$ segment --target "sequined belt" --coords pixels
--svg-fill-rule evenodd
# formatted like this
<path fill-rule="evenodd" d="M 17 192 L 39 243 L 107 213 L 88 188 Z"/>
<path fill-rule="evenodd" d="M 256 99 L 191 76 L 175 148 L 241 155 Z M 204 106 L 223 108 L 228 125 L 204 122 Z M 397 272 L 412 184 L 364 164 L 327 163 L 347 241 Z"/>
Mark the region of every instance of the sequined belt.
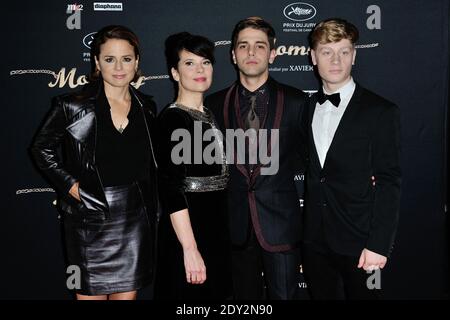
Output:
<path fill-rule="evenodd" d="M 201 192 L 216 191 L 226 189 L 229 176 L 228 174 L 223 174 L 215 176 L 197 177 L 186 177 L 185 182 L 185 192 Z"/>

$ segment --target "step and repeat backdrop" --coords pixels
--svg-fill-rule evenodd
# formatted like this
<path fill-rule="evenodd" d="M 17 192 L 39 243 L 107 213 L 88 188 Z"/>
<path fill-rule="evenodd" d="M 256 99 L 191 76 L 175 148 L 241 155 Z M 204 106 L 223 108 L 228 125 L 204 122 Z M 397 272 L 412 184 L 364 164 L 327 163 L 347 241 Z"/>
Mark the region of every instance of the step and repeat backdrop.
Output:
<path fill-rule="evenodd" d="M 66 284 L 67 276 L 61 234 L 61 224 L 54 206 L 56 194 L 36 170 L 27 150 L 50 105 L 52 96 L 80 89 L 86 82 L 86 76 L 90 70 L 90 43 L 95 32 L 105 25 L 118 24 L 129 26 L 139 37 L 142 45 L 141 68 L 144 74 L 136 84 L 143 92 L 154 96 L 160 110 L 173 100 L 174 92 L 165 66 L 164 41 L 169 34 L 185 31 L 206 36 L 216 43 L 216 61 L 212 92 L 226 87 L 236 79 L 236 72 L 231 63 L 230 54 L 231 32 L 236 22 L 248 16 L 260 16 L 271 22 L 277 33 L 277 57 L 270 69 L 271 76 L 280 81 L 309 92 L 317 90 L 318 84 L 309 57 L 308 34 L 319 21 L 332 17 L 344 18 L 355 24 L 360 30 L 357 59 L 353 74 L 356 81 L 397 104 L 401 108 L 403 185 L 400 222 L 394 252 L 381 278 L 385 299 L 420 299 L 443 298 L 448 291 L 448 255 L 446 221 L 446 182 L 447 166 L 446 149 L 449 66 L 449 5 L 447 0 L 389 0 L 306 0 L 299 2 L 292 0 L 190 0 L 139 0 L 116 2 L 85 2 L 54 1 L 10 1 L 3 4 L 3 33 L 1 85 L 1 115 L 0 119 L 2 163 L 0 243 L 2 256 L 0 286 L 0 299 L 72 299 Z M 299 298 L 308 299 L 306 285 L 299 267 Z M 140 298 L 149 300 L 152 296 L 151 286 L 141 292 Z"/>

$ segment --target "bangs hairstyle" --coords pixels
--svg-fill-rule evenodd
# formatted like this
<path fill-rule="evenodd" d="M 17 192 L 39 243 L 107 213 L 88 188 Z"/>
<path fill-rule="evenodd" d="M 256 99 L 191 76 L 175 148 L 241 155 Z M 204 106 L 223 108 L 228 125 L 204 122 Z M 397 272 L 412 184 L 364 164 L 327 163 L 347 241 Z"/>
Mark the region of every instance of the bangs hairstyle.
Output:
<path fill-rule="evenodd" d="M 344 39 L 348 39 L 352 43 L 353 47 L 359 38 L 359 32 L 355 25 L 343 19 L 334 18 L 332 19 L 328 19 L 321 22 L 315 27 L 310 35 L 310 43 L 311 49 L 315 50 L 319 44 L 324 44 L 338 42 Z"/>
<path fill-rule="evenodd" d="M 124 26 L 118 25 L 111 25 L 103 28 L 98 31 L 94 36 L 94 38 L 91 44 L 91 57 L 96 57 L 98 60 L 101 50 L 101 46 L 109 40 L 114 39 L 125 40 L 132 46 L 134 50 L 135 58 L 140 58 L 140 45 L 139 40 L 135 33 L 128 28 Z M 89 81 L 95 81 L 101 79 L 101 74 L 96 69 L 95 60 L 91 58 L 92 67 L 92 71 L 89 77 Z M 134 76 L 133 81 L 137 81 L 137 79 L 141 76 L 141 72 L 139 69 Z"/>
<path fill-rule="evenodd" d="M 267 35 L 269 43 L 270 49 L 271 50 L 275 48 L 275 31 L 271 24 L 266 21 L 260 17 L 255 16 L 253 17 L 249 17 L 238 22 L 234 28 L 232 35 L 232 49 L 236 48 L 237 41 L 239 33 L 244 29 L 250 28 L 262 31 Z"/>
<path fill-rule="evenodd" d="M 180 54 L 183 49 L 194 54 L 202 57 L 209 60 L 213 64 L 215 63 L 214 52 L 214 43 L 207 38 L 202 36 L 197 35 L 193 35 L 187 32 L 183 32 L 171 35 L 166 39 L 165 44 L 165 52 L 167 67 L 170 73 L 171 67 L 178 71 L 178 63 L 180 60 Z"/>

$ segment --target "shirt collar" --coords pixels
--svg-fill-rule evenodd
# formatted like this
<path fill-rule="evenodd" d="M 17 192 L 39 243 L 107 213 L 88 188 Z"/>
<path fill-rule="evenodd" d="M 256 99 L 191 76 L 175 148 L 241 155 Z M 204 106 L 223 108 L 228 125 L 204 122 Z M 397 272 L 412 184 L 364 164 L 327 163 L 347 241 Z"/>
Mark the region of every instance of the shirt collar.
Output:
<path fill-rule="evenodd" d="M 244 87 L 239 81 L 239 85 L 240 89 L 239 91 L 242 96 L 247 97 L 247 96 L 252 94 L 263 95 L 267 94 L 268 90 L 268 80 L 263 84 L 260 87 L 254 91 L 253 92 Z"/>
<path fill-rule="evenodd" d="M 348 98 L 354 91 L 356 85 L 352 77 L 351 77 L 349 81 L 343 86 L 334 92 L 327 92 L 325 88 L 323 86 L 323 90 L 325 94 L 330 94 L 339 93 L 341 98 L 341 102 L 344 99 Z"/>

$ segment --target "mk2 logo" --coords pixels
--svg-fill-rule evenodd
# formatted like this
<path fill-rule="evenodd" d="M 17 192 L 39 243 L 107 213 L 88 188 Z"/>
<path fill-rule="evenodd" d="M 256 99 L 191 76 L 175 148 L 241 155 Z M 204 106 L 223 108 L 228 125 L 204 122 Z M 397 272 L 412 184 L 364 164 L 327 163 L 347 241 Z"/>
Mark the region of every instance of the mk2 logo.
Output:
<path fill-rule="evenodd" d="M 74 3 L 76 4 L 68 4 L 67 6 L 66 13 L 71 15 L 67 18 L 66 23 L 66 27 L 70 30 L 79 29 L 77 30 L 81 29 L 81 11 L 83 11 L 83 6 L 82 4 L 78 4 Z"/>

